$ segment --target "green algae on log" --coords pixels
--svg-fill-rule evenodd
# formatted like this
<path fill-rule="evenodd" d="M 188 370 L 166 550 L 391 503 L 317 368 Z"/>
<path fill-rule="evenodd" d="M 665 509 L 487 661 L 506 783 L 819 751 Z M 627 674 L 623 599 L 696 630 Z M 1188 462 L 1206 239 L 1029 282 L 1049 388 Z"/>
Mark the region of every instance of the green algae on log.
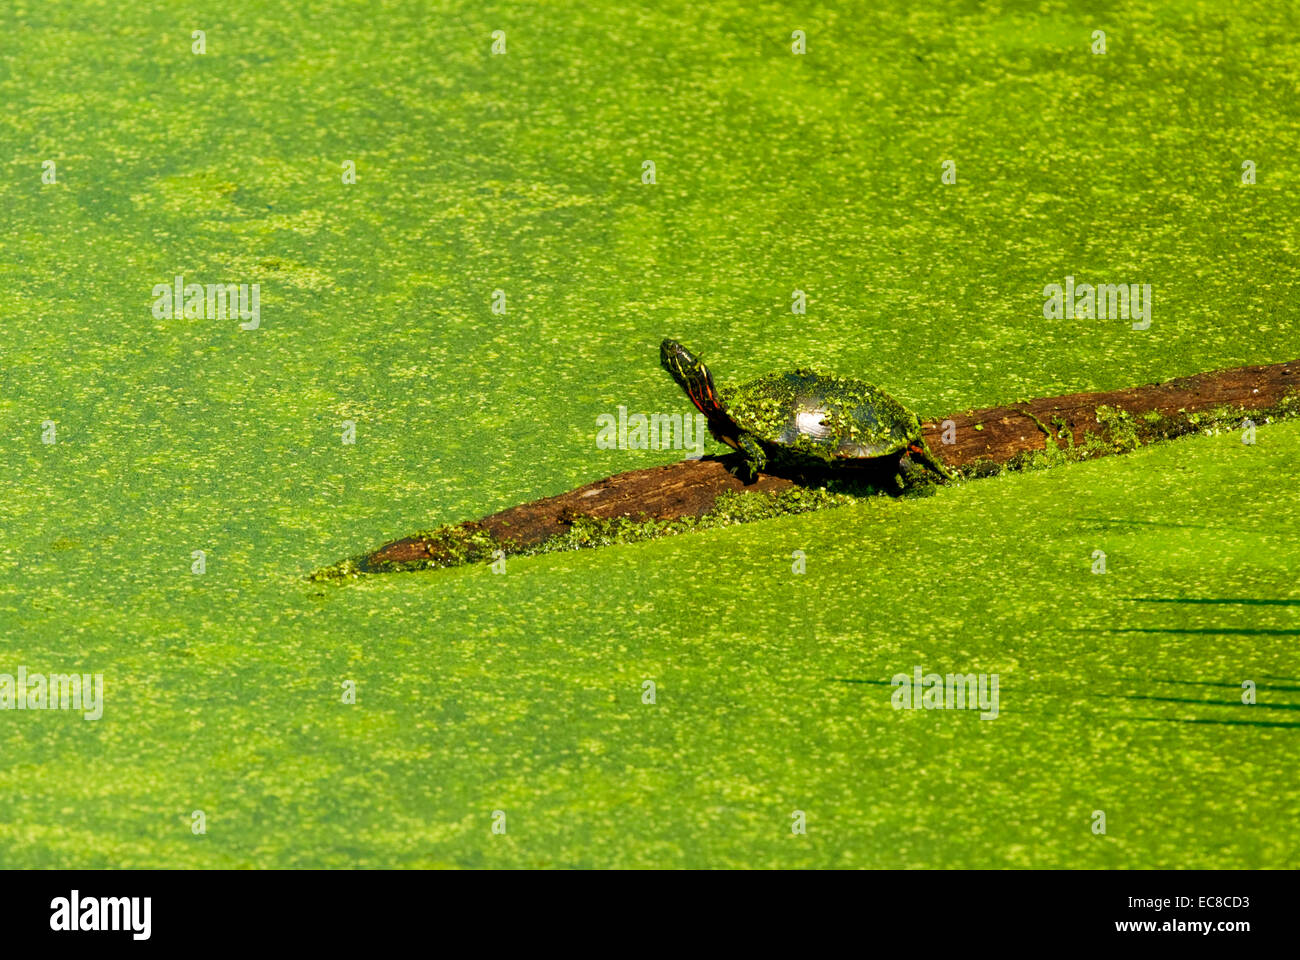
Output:
<path fill-rule="evenodd" d="M 726 469 L 738 456 L 722 458 L 709 457 L 618 474 L 559 495 L 519 505 L 479 520 L 446 526 L 393 541 L 368 554 L 345 561 L 313 574 L 313 579 L 329 579 L 356 574 L 445 567 L 491 559 L 498 549 L 515 555 L 569 534 L 578 520 L 612 521 L 631 519 L 639 523 L 700 517 L 710 512 L 724 492 L 770 494 L 793 493 L 803 490 L 790 480 L 764 475 L 748 486 Z"/>
<path fill-rule="evenodd" d="M 1300 387 L 1300 359 L 1284 363 L 1234 368 L 1174 379 L 1166 382 L 1103 392 L 1080 393 L 955 414 L 949 417 L 957 441 L 949 446 L 940 443 L 945 421 L 924 421 L 925 438 L 945 463 L 971 477 L 1022 465 L 1037 452 L 1052 454 L 1054 449 L 1090 449 L 1091 456 L 1123 452 L 1139 444 L 1168 439 L 1211 428 L 1217 422 L 1254 415 L 1255 421 L 1297 414 L 1296 392 Z"/>
<path fill-rule="evenodd" d="M 367 574 L 450 567 L 502 557 L 625 542 L 843 505 L 856 499 L 843 489 L 802 486 L 789 479 L 763 474 L 747 485 L 732 472 L 743 458 L 733 453 L 621 473 L 562 494 L 516 506 L 476 521 L 467 521 L 408 536 L 311 574 L 311 580 L 331 580 Z M 1300 415 L 1300 362 L 1234 368 L 1108 392 L 1080 393 L 961 413 L 922 424 L 926 442 L 944 464 L 968 479 L 1008 470 L 1032 468 L 1127 452 L 1141 445 L 1199 432 L 1238 428 L 1246 418 L 1258 423 Z"/>

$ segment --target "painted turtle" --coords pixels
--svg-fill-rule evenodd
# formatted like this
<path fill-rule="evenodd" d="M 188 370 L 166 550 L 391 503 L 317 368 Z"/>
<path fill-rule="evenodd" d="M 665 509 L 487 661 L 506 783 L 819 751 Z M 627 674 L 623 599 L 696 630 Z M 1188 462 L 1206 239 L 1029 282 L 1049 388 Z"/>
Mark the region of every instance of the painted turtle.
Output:
<path fill-rule="evenodd" d="M 896 481 L 904 454 L 945 479 L 957 479 L 932 455 L 924 442 L 918 417 L 884 391 L 861 380 L 824 375 L 805 369 L 766 375 L 732 388 L 715 389 L 711 373 L 699 358 L 675 340 L 665 338 L 661 345 L 661 362 L 706 419 L 712 436 L 744 454 L 750 480 L 761 470 L 825 468 L 833 464 L 881 468 Z"/>

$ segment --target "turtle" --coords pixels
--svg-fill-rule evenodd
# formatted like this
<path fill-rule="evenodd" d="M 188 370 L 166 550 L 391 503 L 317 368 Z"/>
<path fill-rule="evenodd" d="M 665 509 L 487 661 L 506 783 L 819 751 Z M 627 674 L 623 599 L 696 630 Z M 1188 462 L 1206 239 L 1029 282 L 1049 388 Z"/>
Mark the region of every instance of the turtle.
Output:
<path fill-rule="evenodd" d="M 661 363 L 705 417 L 712 437 L 744 454 L 743 475 L 752 483 L 760 471 L 779 472 L 875 467 L 901 487 L 899 476 L 905 454 L 946 481 L 958 479 L 932 455 L 924 441 L 918 417 L 885 391 L 862 380 L 823 374 L 807 369 L 767 374 L 733 387 L 715 388 L 712 376 L 702 360 L 675 339 L 663 339 L 660 350 Z"/>

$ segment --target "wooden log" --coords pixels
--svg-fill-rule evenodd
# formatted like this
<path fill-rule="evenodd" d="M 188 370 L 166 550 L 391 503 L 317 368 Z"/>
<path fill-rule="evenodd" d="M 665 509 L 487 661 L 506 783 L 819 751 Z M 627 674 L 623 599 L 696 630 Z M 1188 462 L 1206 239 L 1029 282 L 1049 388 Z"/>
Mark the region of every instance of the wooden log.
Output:
<path fill-rule="evenodd" d="M 927 442 L 949 467 L 960 468 L 982 461 L 1004 465 L 1025 452 L 1046 449 L 1048 439 L 1038 423 L 1054 427 L 1054 421 L 1063 421 L 1074 444 L 1083 445 L 1086 431 L 1099 435 L 1105 427 L 1098 418 L 1098 409 L 1124 410 L 1136 420 L 1152 412 L 1173 423 L 1191 423 L 1191 415 L 1227 405 L 1247 413 L 1276 407 L 1300 386 L 1300 360 L 1285 363 L 1235 368 L 1170 380 L 1166 382 L 1105 392 L 1080 393 L 955 414 L 948 418 L 955 426 L 956 444 L 942 445 L 942 423 L 933 421 L 922 424 Z"/>
<path fill-rule="evenodd" d="M 1168 438 L 1204 428 L 1203 414 L 1227 407 L 1242 415 L 1296 413 L 1300 360 L 1285 363 L 1227 369 L 1138 387 L 1036 399 L 1023 403 L 961 412 L 921 425 L 929 447 L 945 464 L 969 477 L 992 473 L 1038 451 L 1085 450 L 1088 457 L 1123 452 L 1138 443 Z M 369 553 L 315 574 L 318 578 L 446 565 L 484 559 L 494 545 L 512 553 L 536 546 L 566 532 L 579 516 L 609 521 L 619 518 L 669 520 L 706 515 L 723 492 L 781 493 L 797 487 L 791 480 L 764 474 L 748 485 L 732 474 L 739 456 L 708 457 L 617 474 L 568 492 L 512 507 L 487 517 L 392 541 Z M 1125 436 L 1116 436 L 1116 423 L 1125 424 Z"/>
<path fill-rule="evenodd" d="M 738 455 L 723 457 L 708 457 L 617 474 L 565 493 L 512 507 L 480 520 L 458 525 L 469 536 L 485 533 L 498 543 L 511 545 L 514 551 L 536 545 L 567 531 L 578 515 L 599 519 L 632 518 L 675 519 L 687 516 L 700 516 L 712 509 L 719 495 L 725 491 L 771 493 L 796 487 L 791 480 L 764 474 L 747 486 L 728 469 L 737 466 Z M 395 565 L 399 568 L 429 562 L 434 565 L 447 551 L 443 539 L 417 535 L 390 542 L 357 562 L 360 572 L 380 572 Z"/>

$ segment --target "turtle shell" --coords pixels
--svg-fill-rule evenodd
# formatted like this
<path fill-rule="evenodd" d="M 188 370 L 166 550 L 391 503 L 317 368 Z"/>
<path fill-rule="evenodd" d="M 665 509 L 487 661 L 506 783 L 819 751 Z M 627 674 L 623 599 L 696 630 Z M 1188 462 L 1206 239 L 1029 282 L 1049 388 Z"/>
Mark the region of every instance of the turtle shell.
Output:
<path fill-rule="evenodd" d="M 885 391 L 861 380 L 824 375 L 806 369 L 770 374 L 720 392 L 720 399 L 727 413 L 737 426 L 769 446 L 784 448 L 824 460 L 868 459 L 900 452 L 922 435 L 918 418 Z"/>

